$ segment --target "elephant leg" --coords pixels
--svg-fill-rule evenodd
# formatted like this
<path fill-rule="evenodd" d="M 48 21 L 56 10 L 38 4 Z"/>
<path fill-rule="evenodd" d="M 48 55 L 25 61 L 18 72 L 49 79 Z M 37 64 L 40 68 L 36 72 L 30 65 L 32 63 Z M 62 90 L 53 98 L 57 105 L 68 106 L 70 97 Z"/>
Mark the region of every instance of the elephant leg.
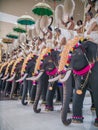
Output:
<path fill-rule="evenodd" d="M 3 82 L 2 80 L 2 84 L 1 91 L 4 91 L 6 83 L 5 79 Z"/>
<path fill-rule="evenodd" d="M 73 123 L 82 123 L 83 122 L 83 118 L 82 113 L 83 103 L 86 91 L 86 87 L 84 88 L 81 95 L 77 94 L 76 91 L 78 89 L 80 89 L 81 85 L 81 76 L 76 76 L 75 79 L 75 91 L 73 95 L 73 118 L 72 116 L 73 120 Z"/>
<path fill-rule="evenodd" d="M 70 100 L 72 91 L 73 90 L 72 85 L 72 73 L 66 82 L 64 87 L 63 85 L 63 102 L 61 114 L 61 119 L 64 125 L 66 125 L 66 126 L 70 124 L 71 123 L 71 119 L 67 119 L 67 115 L 69 107 Z"/>
<path fill-rule="evenodd" d="M 31 94 L 31 103 L 33 103 L 35 99 L 36 93 L 37 85 L 32 85 L 31 91 L 30 96 Z"/>
<path fill-rule="evenodd" d="M 83 121 L 83 117 L 82 113 L 83 103 L 85 95 L 86 89 L 83 91 L 83 94 L 79 95 L 75 93 L 74 92 L 73 99 L 73 118 L 72 116 L 73 120 L 73 123 L 82 123 Z"/>
<path fill-rule="evenodd" d="M 73 120 L 73 123 L 82 123 L 83 122 L 83 118 L 82 113 L 83 103 L 86 91 L 86 88 L 83 89 L 83 93 L 80 95 L 76 93 L 76 90 L 80 88 L 81 84 L 81 77 L 79 76 L 78 75 L 75 79 L 75 91 L 73 95 L 73 118 L 72 116 Z"/>
<path fill-rule="evenodd" d="M 0 93 L 2 89 L 2 81 L 0 77 Z"/>
<path fill-rule="evenodd" d="M 16 86 L 15 93 L 18 98 L 20 95 L 20 93 L 21 83 L 17 82 L 19 83 L 16 83 Z"/>
<path fill-rule="evenodd" d="M 94 103 L 95 107 L 96 117 L 94 124 L 94 125 L 98 127 L 98 97 L 97 99 L 98 95 L 98 84 L 95 85 L 95 87 L 93 82 L 92 86 L 93 84 L 92 91 L 93 89 L 92 93 L 93 92 Z"/>
<path fill-rule="evenodd" d="M 61 100 L 61 96 L 59 87 L 57 87 L 56 92 L 56 102 L 60 102 Z"/>
<path fill-rule="evenodd" d="M 91 99 L 91 110 L 95 110 L 94 100 L 92 90 L 90 89 L 88 89 L 90 93 Z"/>
<path fill-rule="evenodd" d="M 20 83 L 20 88 L 19 92 L 20 98 L 21 98 L 23 91 L 23 83 Z"/>
<path fill-rule="evenodd" d="M 32 85 L 32 81 L 26 81 L 28 82 L 28 86 L 29 98 L 31 98 L 31 91 Z"/>
<path fill-rule="evenodd" d="M 6 96 L 6 92 L 7 92 L 9 86 L 9 82 L 6 81 L 6 83 L 4 91 L 4 95 Z"/>
<path fill-rule="evenodd" d="M 52 85 L 52 90 L 47 89 L 49 90 L 47 90 L 46 103 L 46 108 L 44 109 L 48 110 L 53 111 L 53 100 L 56 88 L 57 88 L 57 82 L 54 82 L 53 87 Z"/>
<path fill-rule="evenodd" d="M 10 94 L 10 99 L 12 99 L 12 96 L 14 91 L 16 87 L 15 78 L 12 82 L 12 86 Z"/>
<path fill-rule="evenodd" d="M 62 100 L 60 100 L 62 103 L 63 105 L 63 86 L 62 86 L 60 88 L 59 86 L 60 95 L 60 99 Z"/>
<path fill-rule="evenodd" d="M 27 105 L 28 103 L 29 102 L 25 102 L 25 100 L 27 96 L 28 90 L 28 81 L 27 83 L 26 78 L 23 82 L 23 87 L 22 100 L 21 101 L 23 105 Z"/>

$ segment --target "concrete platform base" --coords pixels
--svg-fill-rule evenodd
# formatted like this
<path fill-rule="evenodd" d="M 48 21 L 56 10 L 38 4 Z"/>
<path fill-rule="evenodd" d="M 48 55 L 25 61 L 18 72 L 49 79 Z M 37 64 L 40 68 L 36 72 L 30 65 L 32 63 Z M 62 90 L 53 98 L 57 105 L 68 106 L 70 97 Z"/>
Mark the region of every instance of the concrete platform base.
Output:
<path fill-rule="evenodd" d="M 61 119 L 60 110 L 61 106 L 55 106 L 55 111 L 51 112 L 45 112 L 43 106 L 40 114 L 38 114 L 34 113 L 32 109 L 32 105 L 30 104 L 26 105 L 28 106 L 23 106 L 20 101 L 0 101 L 0 130 L 98 130 L 98 127 L 96 127 L 93 125 L 95 117 L 95 111 L 91 112 L 90 108 L 91 104 L 90 97 L 86 97 L 84 103 L 83 111 L 84 119 L 84 123 L 82 124 L 73 124 L 73 123 L 69 126 L 64 126 L 62 123 L 60 117 Z M 70 117 L 73 115 L 71 114 L 67 115 Z M 70 106 L 71 108 L 71 105 Z"/>

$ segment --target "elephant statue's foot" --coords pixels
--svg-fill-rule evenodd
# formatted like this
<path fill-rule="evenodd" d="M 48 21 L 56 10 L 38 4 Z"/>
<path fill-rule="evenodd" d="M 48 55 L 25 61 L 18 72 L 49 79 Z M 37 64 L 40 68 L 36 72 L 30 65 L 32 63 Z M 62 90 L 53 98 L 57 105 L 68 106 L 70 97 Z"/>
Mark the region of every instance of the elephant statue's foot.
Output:
<path fill-rule="evenodd" d="M 53 106 L 50 106 L 46 105 L 45 110 L 46 111 L 53 111 L 54 110 Z"/>
<path fill-rule="evenodd" d="M 3 92 L 1 89 L 0 93 L 2 94 Z"/>
<path fill-rule="evenodd" d="M 81 116 L 73 116 L 72 119 L 72 123 L 83 123 L 83 119 L 85 119 Z"/>
<path fill-rule="evenodd" d="M 9 97 L 10 94 L 8 92 L 4 94 L 6 96 L 4 97 Z"/>
<path fill-rule="evenodd" d="M 12 94 L 14 95 L 10 95 L 10 99 L 15 100 L 19 99 L 18 98 L 17 94 Z"/>
<path fill-rule="evenodd" d="M 22 96 L 19 96 L 18 98 L 19 100 L 22 99 Z"/>
<path fill-rule="evenodd" d="M 55 101 L 54 105 L 61 105 L 62 104 L 61 101 Z"/>
<path fill-rule="evenodd" d="M 96 109 L 94 104 L 93 103 L 90 109 L 92 110 L 95 110 Z"/>
<path fill-rule="evenodd" d="M 66 126 L 70 125 L 72 121 L 72 119 L 68 119 L 66 120 L 62 120 L 63 124 Z"/>
<path fill-rule="evenodd" d="M 46 105 L 46 101 L 42 101 L 41 104 L 42 105 Z"/>
<path fill-rule="evenodd" d="M 96 118 L 94 124 L 94 126 L 98 127 L 98 118 Z"/>
<path fill-rule="evenodd" d="M 34 102 L 34 100 L 30 100 L 30 103 L 33 104 Z"/>

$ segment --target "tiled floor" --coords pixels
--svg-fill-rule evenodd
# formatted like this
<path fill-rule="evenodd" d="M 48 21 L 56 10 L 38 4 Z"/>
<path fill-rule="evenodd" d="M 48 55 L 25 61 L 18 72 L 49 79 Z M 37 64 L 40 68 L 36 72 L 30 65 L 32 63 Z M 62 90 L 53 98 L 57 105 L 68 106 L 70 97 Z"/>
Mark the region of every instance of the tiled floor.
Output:
<path fill-rule="evenodd" d="M 42 108 L 42 112 L 39 114 L 34 113 L 32 109 L 32 105 L 30 104 L 29 104 L 26 106 L 21 105 L 21 102 L 19 101 L 0 101 L 0 130 L 98 130 L 98 127 L 95 127 L 93 124 L 95 116 L 95 112 L 91 112 L 90 109 L 90 97 L 86 97 L 84 103 L 83 111 L 84 115 L 84 123 L 82 124 L 73 124 L 73 123 L 69 126 L 64 126 L 61 121 L 60 116 L 60 110 L 61 106 L 55 106 L 55 111 L 51 112 L 45 112 Z M 71 116 L 71 114 L 67 115 L 70 116 Z"/>

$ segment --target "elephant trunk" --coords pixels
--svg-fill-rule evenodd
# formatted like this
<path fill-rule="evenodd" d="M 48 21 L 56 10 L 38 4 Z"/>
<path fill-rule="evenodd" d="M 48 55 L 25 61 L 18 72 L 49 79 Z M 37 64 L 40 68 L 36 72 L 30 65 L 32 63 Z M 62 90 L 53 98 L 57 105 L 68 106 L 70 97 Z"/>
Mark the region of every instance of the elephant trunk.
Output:
<path fill-rule="evenodd" d="M 15 81 L 17 82 L 21 82 L 26 78 L 28 74 L 26 73 L 25 72 L 24 76 L 17 80 Z"/>
<path fill-rule="evenodd" d="M 27 86 L 28 87 L 26 79 L 23 81 L 23 89 L 22 100 L 21 101 L 23 105 L 27 105 L 28 104 L 27 100 L 25 103 L 25 99 L 27 95 L 27 90 L 28 90 Z"/>
<path fill-rule="evenodd" d="M 14 77 L 15 79 L 16 74 L 13 74 L 13 76 L 6 80 L 8 82 L 13 81 Z"/>
<path fill-rule="evenodd" d="M 38 103 L 40 99 L 40 97 L 45 86 L 47 86 L 48 78 L 46 74 L 47 73 L 43 73 L 43 74 L 40 78 L 38 82 L 37 90 L 35 99 L 33 107 L 34 112 L 36 113 L 40 113 L 41 109 L 37 109 Z"/>
<path fill-rule="evenodd" d="M 47 80 L 50 82 L 54 82 L 58 80 L 60 80 L 58 79 L 62 76 L 58 75 L 57 77 Z"/>
<path fill-rule="evenodd" d="M 37 88 L 37 90 L 35 100 L 33 105 L 33 109 L 35 113 L 40 113 L 41 109 L 39 109 L 41 108 L 37 109 L 38 103 L 39 102 L 42 91 L 43 86 L 42 86 L 40 82 L 42 81 L 39 81 Z M 40 80 L 41 80 L 41 79 L 40 78 Z"/>
<path fill-rule="evenodd" d="M 0 78 L 4 75 L 1 73 L 0 76 Z"/>
<path fill-rule="evenodd" d="M 65 74 L 64 78 L 59 80 L 61 83 L 66 82 L 70 75 L 72 71 L 73 70 L 67 70 L 66 74 Z"/>
<path fill-rule="evenodd" d="M 72 93 L 72 73 L 66 82 L 64 87 L 63 88 L 63 100 L 64 98 L 63 103 L 61 115 L 61 119 L 64 125 L 66 125 L 66 126 L 70 124 L 71 123 L 71 119 L 67 119 L 67 114 L 68 110 L 71 97 Z"/>
<path fill-rule="evenodd" d="M 2 78 L 2 80 L 6 80 L 9 76 L 9 74 L 6 75 L 6 76 Z"/>

